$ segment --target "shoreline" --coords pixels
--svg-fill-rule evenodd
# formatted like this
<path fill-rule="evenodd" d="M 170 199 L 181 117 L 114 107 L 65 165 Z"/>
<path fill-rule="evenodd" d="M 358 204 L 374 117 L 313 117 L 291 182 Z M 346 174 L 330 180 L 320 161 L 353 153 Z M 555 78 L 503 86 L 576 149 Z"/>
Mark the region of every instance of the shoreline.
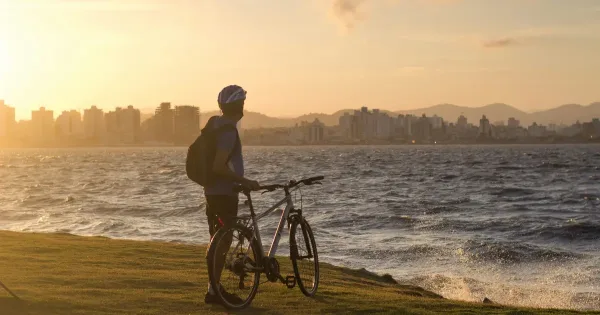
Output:
<path fill-rule="evenodd" d="M 82 311 L 76 314 L 113 314 L 116 308 L 106 308 L 107 312 L 88 312 L 88 302 L 96 306 L 96 295 L 103 296 L 103 291 L 107 290 L 132 295 L 127 299 L 138 299 L 155 293 L 166 294 L 175 290 L 184 295 L 169 303 L 191 306 L 202 313 L 225 310 L 218 307 L 203 305 L 199 291 L 205 287 L 206 279 L 204 261 L 205 245 L 160 241 L 146 241 L 112 238 L 101 236 L 80 236 L 68 233 L 48 233 L 1 231 L 0 264 L 0 280 L 30 305 L 43 303 L 48 299 L 67 300 L 74 307 L 82 307 Z M 415 311 L 419 309 L 434 312 L 450 310 L 480 313 L 503 311 L 519 311 L 529 313 L 556 313 L 550 309 L 539 309 L 500 305 L 486 299 L 477 303 L 451 300 L 417 286 L 400 283 L 388 274 L 380 275 L 364 268 L 352 269 L 321 262 L 321 284 L 315 300 L 307 299 L 300 293 L 275 284 L 261 284 L 261 289 L 252 307 L 264 308 L 267 303 L 277 313 L 282 311 L 276 300 L 272 305 L 265 296 L 284 294 L 286 301 L 295 300 L 294 304 L 307 302 L 312 308 L 307 313 L 326 313 L 328 305 L 332 303 L 352 313 L 366 307 L 363 311 L 371 310 L 376 306 L 379 311 L 395 313 L 400 310 Z M 352 297 L 363 297 L 373 294 L 366 303 L 354 304 Z M 6 301 L 0 292 L 0 313 L 7 314 L 2 311 Z M 286 271 L 289 260 L 281 258 L 282 271 Z M 156 303 L 151 309 L 143 308 L 147 313 L 164 306 Z M 71 295 L 83 295 L 81 301 L 71 301 Z M 31 314 L 65 314 L 60 312 L 35 312 Z M 583 313 L 578 311 L 564 309 L 564 313 Z M 154 287 L 155 282 L 162 283 L 159 288 Z M 133 304 L 139 306 L 141 302 L 136 300 Z M 95 292 L 91 297 L 85 292 Z M 123 307 L 119 302 L 114 307 Z M 139 307 L 131 312 L 140 312 Z M 190 313 L 187 308 L 181 313 Z M 50 289 L 51 295 L 44 291 Z"/>
<path fill-rule="evenodd" d="M 565 145 L 588 145 L 593 146 L 600 145 L 600 140 L 596 141 L 576 142 L 492 142 L 470 143 L 380 143 L 334 143 L 312 144 L 243 144 L 244 147 L 425 147 L 430 146 L 453 147 L 476 146 L 542 146 Z M 130 145 L 97 145 L 63 146 L 0 146 L 0 150 L 5 149 L 87 149 L 110 148 L 188 148 L 188 145 L 154 144 L 150 145 L 140 144 L 132 144 Z"/>

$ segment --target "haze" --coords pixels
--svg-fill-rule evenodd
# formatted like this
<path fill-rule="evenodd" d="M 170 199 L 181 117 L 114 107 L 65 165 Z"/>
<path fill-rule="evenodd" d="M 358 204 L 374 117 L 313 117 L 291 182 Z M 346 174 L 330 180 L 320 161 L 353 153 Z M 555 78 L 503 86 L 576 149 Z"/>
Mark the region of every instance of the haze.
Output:
<path fill-rule="evenodd" d="M 153 108 L 163 101 L 200 106 L 203 111 L 216 109 L 216 95 L 225 84 L 240 84 L 248 90 L 248 109 L 276 116 L 289 116 L 312 112 L 331 113 L 339 109 L 367 106 L 391 110 L 403 110 L 443 103 L 476 106 L 497 102 L 507 103 L 526 111 L 548 108 L 567 103 L 587 104 L 599 100 L 600 66 L 600 2 L 593 0 L 455 0 L 345 0 L 315 0 L 293 1 L 253 0 L 218 1 L 86 0 L 0 0 L 0 99 L 17 108 L 17 119 L 29 118 L 31 109 L 46 106 L 55 110 L 82 109 L 94 104 L 106 109 L 131 104 L 139 108 Z"/>

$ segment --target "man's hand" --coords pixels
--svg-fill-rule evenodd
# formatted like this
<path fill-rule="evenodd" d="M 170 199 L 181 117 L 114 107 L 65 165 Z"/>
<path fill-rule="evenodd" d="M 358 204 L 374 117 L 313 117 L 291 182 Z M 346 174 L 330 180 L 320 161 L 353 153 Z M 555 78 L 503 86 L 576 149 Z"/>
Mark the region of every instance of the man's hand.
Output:
<path fill-rule="evenodd" d="M 258 190 L 260 187 L 259 183 L 257 181 L 251 180 L 246 179 L 246 180 L 242 182 L 242 185 L 251 190 Z"/>

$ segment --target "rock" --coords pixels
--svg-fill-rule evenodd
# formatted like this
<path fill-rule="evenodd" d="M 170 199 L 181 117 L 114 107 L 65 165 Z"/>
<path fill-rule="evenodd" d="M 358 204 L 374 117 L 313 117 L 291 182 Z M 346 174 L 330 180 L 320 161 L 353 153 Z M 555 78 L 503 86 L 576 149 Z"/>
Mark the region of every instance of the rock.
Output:
<path fill-rule="evenodd" d="M 381 277 L 384 281 L 389 283 L 398 284 L 398 282 L 389 274 L 385 274 L 382 276 Z"/>
<path fill-rule="evenodd" d="M 486 297 L 483 299 L 483 303 L 486 304 L 495 304 L 495 303 Z"/>

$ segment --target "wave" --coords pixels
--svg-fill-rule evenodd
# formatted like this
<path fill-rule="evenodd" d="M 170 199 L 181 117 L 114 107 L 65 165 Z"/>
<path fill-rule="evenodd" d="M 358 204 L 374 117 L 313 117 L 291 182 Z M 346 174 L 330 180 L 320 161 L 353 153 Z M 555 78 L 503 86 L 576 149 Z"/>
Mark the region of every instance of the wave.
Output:
<path fill-rule="evenodd" d="M 493 274 L 488 274 L 488 270 L 483 269 L 463 274 L 441 273 L 416 276 L 407 279 L 408 283 L 421 287 L 441 295 L 445 298 L 473 302 L 481 302 L 486 298 L 503 305 L 510 305 L 539 308 L 557 308 L 581 310 L 600 310 L 600 294 L 589 292 L 582 293 L 556 282 L 551 286 L 536 282 L 530 285 L 524 285 L 502 278 L 494 278 Z M 473 273 L 481 275 L 478 279 L 471 277 Z"/>
<path fill-rule="evenodd" d="M 446 174 L 448 175 L 443 175 L 439 177 L 440 180 L 445 181 L 449 181 L 460 177 L 460 175 L 450 174 Z"/>
<path fill-rule="evenodd" d="M 499 171 L 516 170 L 520 170 L 524 169 L 524 167 L 518 166 L 497 166 L 499 167 L 494 168 Z"/>
<path fill-rule="evenodd" d="M 536 193 L 536 191 L 532 189 L 511 187 L 507 188 L 503 188 L 499 190 L 490 193 L 493 195 L 501 197 L 520 197 L 532 195 Z"/>
<path fill-rule="evenodd" d="M 363 248 L 356 248 L 348 249 L 348 252 L 354 256 L 361 257 L 368 260 L 380 260 L 393 259 L 397 261 L 413 261 L 416 259 L 424 259 L 428 257 L 433 257 L 437 256 L 442 252 L 447 251 L 443 247 L 439 247 L 423 244 L 413 245 L 398 249 L 375 249 L 367 247 Z"/>
<path fill-rule="evenodd" d="M 544 248 L 534 245 L 517 242 L 478 241 L 470 240 L 460 249 L 461 255 L 473 262 L 482 262 L 498 264 L 502 265 L 507 264 L 513 264 L 566 261 L 584 257 L 581 254 Z"/>
<path fill-rule="evenodd" d="M 570 242 L 575 241 L 600 241 L 600 224 L 589 222 L 585 222 L 581 223 L 569 223 L 558 226 L 546 226 L 539 228 L 517 233 L 515 234 L 521 237 L 533 237 L 537 239 L 566 241 Z"/>
<path fill-rule="evenodd" d="M 543 162 L 543 163 L 536 166 L 536 168 L 540 169 L 548 169 L 546 168 L 555 169 L 569 168 L 573 165 L 562 163 L 557 163 Z"/>

